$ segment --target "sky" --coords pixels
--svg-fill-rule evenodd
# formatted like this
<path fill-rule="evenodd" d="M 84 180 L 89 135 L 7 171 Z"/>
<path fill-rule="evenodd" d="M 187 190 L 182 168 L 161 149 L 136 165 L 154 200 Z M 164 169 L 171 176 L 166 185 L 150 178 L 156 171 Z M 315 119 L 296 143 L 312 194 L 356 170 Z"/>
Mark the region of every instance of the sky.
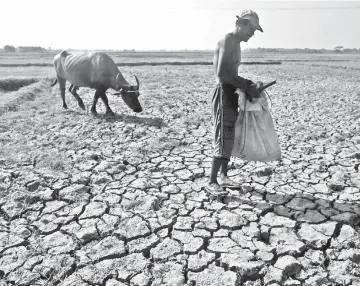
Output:
<path fill-rule="evenodd" d="M 251 9 L 258 13 L 264 33 L 256 31 L 254 36 L 246 43 L 241 43 L 241 48 L 295 48 L 332 49 L 337 46 L 348 48 L 360 48 L 360 1 L 251 1 L 229 0 L 61 0 L 14 0 L 10 1 L 2 1 L 0 23 L 0 48 L 5 45 L 22 46 L 38 46 L 55 49 L 109 49 L 120 50 L 125 49 L 148 50 L 164 49 L 168 50 L 193 49 L 214 49 L 218 40 L 226 34 L 234 30 L 236 16 L 244 9 Z"/>

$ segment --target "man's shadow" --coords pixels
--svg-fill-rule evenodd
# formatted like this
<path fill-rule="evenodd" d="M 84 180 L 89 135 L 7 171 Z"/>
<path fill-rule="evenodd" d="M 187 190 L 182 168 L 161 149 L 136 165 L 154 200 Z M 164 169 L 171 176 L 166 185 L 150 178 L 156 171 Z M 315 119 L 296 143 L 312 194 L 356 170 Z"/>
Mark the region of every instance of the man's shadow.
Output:
<path fill-rule="evenodd" d="M 325 222 L 334 221 L 343 224 L 347 224 L 353 227 L 360 227 L 360 202 L 356 202 L 337 200 L 332 200 L 324 198 L 319 198 L 314 195 L 301 193 L 287 194 L 277 192 L 275 193 L 269 193 L 264 190 L 258 190 L 250 186 L 248 187 L 243 187 L 244 194 L 250 193 L 260 198 L 258 199 L 260 200 L 254 201 L 241 194 L 238 196 L 231 195 L 221 198 L 222 202 L 228 204 L 232 202 L 237 202 L 251 205 L 261 210 L 261 216 L 265 216 L 267 212 L 272 212 L 277 215 L 289 218 L 297 222 L 317 224 Z"/>

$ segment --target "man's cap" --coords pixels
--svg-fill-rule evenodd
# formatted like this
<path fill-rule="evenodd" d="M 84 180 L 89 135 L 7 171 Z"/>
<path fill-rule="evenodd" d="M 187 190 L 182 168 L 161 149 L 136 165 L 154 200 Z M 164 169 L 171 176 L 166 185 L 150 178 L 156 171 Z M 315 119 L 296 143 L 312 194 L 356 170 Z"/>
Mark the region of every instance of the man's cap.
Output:
<path fill-rule="evenodd" d="M 243 10 L 240 16 L 235 16 L 239 19 L 245 19 L 249 20 L 250 24 L 256 29 L 262 32 L 263 32 L 263 30 L 260 25 L 259 23 L 259 19 L 258 14 L 251 10 L 246 9 L 248 10 Z"/>

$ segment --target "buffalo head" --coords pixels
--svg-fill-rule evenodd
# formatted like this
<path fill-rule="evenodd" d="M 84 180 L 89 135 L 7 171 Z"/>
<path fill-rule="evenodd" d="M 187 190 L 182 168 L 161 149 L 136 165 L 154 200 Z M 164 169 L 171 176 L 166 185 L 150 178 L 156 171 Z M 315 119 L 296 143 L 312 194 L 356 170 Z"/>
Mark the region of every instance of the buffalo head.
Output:
<path fill-rule="evenodd" d="M 114 94 L 115 95 L 121 95 L 121 96 L 123 100 L 129 108 L 130 108 L 135 112 L 140 112 L 142 111 L 142 107 L 138 99 L 140 94 L 139 90 L 139 86 L 140 86 L 138 78 L 135 76 L 136 81 L 137 85 L 124 86 L 120 88 L 119 92 Z"/>

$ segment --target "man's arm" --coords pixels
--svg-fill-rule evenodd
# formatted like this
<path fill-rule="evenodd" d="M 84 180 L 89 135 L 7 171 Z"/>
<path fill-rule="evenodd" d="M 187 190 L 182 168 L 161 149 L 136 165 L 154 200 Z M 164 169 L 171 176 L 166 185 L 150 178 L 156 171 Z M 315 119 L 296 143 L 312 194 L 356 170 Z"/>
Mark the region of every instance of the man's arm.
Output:
<path fill-rule="evenodd" d="M 247 91 L 248 86 L 253 82 L 237 75 L 237 67 L 235 68 L 236 63 L 234 63 L 231 57 L 233 46 L 231 41 L 232 40 L 225 36 L 225 40 L 219 42 L 218 62 L 217 71 L 217 75 L 222 82 L 230 84 L 245 91 Z"/>

